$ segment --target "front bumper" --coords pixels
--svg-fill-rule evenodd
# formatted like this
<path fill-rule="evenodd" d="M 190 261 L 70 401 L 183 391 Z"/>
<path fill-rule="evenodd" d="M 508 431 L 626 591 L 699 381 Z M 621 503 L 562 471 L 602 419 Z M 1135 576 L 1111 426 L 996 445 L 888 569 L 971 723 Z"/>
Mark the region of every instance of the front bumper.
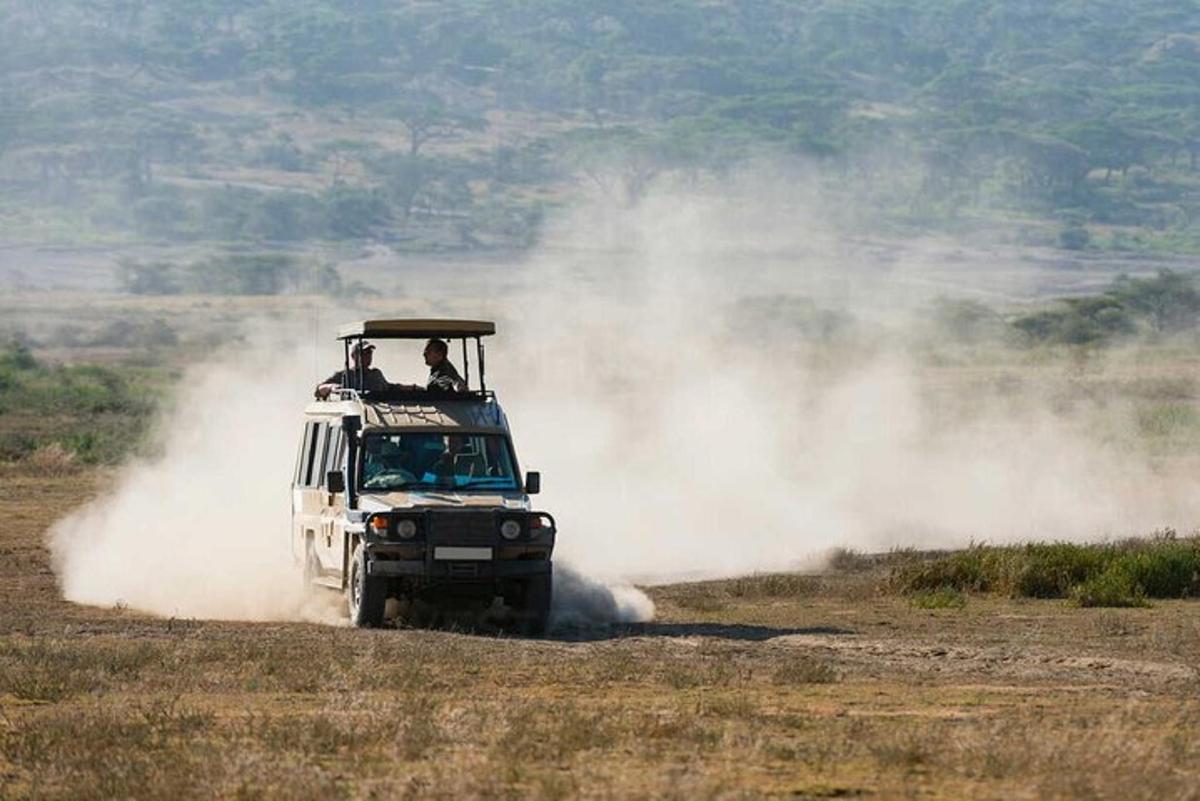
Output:
<path fill-rule="evenodd" d="M 365 545 L 368 576 L 402 578 L 418 585 L 471 584 L 537 577 L 551 572 L 551 559 L 557 532 L 552 516 L 543 512 L 528 513 L 539 517 L 550 524 L 532 530 L 522 513 L 493 510 L 471 511 L 428 509 L 416 512 L 396 512 L 393 516 L 414 519 L 418 522 L 418 534 L 411 540 L 397 538 L 389 520 L 389 536 L 368 536 Z M 523 529 L 518 537 L 507 539 L 500 535 L 500 524 L 504 518 L 520 520 Z"/>
<path fill-rule="evenodd" d="M 367 571 L 369 576 L 422 578 L 437 581 L 470 581 L 531 577 L 551 572 L 552 543 L 540 544 L 508 544 L 490 543 L 486 545 L 458 546 L 446 544 L 423 543 L 401 544 L 385 542 L 367 544 Z"/>
<path fill-rule="evenodd" d="M 441 581 L 475 581 L 484 580 L 530 578 L 551 572 L 551 562 L 547 560 L 522 559 L 516 560 L 472 560 L 468 561 L 438 560 L 378 559 L 369 561 L 367 566 L 369 575 L 383 577 L 401 577 L 418 578 Z"/>

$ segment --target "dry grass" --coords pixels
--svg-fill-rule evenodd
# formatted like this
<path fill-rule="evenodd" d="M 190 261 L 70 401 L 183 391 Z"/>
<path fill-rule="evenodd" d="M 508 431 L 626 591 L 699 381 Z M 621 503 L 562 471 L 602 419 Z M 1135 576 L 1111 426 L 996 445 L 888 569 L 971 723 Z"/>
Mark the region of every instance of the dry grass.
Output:
<path fill-rule="evenodd" d="M 15 478 L 0 513 L 19 523 L 0 532 L 0 605 L 0 796 L 6 799 L 197 798 L 755 798 L 759 797 L 1194 798 L 1200 760 L 1198 665 L 1200 633 L 1192 601 L 1161 602 L 1149 609 L 1090 610 L 1058 602 L 977 597 L 958 610 L 924 609 L 878 592 L 881 570 L 861 567 L 825 576 L 774 575 L 654 589 L 661 616 L 655 623 L 576 642 L 528 641 L 432 631 L 364 631 L 307 624 L 246 624 L 150 619 L 122 610 L 81 608 L 59 601 L 40 541 L 44 522 L 30 507 L 77 502 L 102 476 L 87 471 L 68 484 L 46 476 Z"/>
<path fill-rule="evenodd" d="M 49 477 L 53 478 L 77 475 L 82 469 L 76 454 L 58 443 L 51 443 L 39 447 L 23 460 L 24 471 L 31 475 Z"/>

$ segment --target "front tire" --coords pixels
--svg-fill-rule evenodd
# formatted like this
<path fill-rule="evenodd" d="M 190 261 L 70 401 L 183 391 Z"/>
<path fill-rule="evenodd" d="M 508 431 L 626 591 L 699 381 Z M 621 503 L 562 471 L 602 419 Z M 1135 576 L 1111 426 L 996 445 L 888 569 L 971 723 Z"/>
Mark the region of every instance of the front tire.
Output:
<path fill-rule="evenodd" d="M 361 544 L 356 544 L 351 561 L 351 567 L 346 589 L 348 610 L 352 624 L 358 627 L 378 627 L 383 621 L 386 598 L 386 582 L 382 578 L 369 576 L 367 570 L 366 554 Z"/>
<path fill-rule="evenodd" d="M 548 564 L 546 573 L 531 579 L 526 583 L 518 619 L 520 633 L 527 636 L 542 636 L 547 632 L 550 614 L 552 593 L 552 566 Z"/>

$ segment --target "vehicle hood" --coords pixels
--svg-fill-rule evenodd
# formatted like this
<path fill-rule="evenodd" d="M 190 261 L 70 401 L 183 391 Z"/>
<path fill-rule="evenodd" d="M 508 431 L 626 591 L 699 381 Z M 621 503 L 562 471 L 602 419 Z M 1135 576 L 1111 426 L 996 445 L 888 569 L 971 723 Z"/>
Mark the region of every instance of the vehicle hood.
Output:
<path fill-rule="evenodd" d="M 359 508 L 366 513 L 381 512 L 397 509 L 421 507 L 454 508 L 498 508 L 514 510 L 529 510 L 530 506 L 527 496 L 520 492 L 494 493 L 485 493 L 477 492 L 465 493 L 446 490 L 440 491 L 365 493 L 359 497 Z"/>

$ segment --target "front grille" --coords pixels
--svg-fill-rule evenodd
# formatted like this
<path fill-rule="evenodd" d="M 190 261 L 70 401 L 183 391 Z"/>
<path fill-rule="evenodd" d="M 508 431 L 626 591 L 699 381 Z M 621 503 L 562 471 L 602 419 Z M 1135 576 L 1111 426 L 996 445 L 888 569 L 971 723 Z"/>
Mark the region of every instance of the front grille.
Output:
<path fill-rule="evenodd" d="M 431 512 L 428 517 L 429 523 L 428 539 L 432 545 L 486 546 L 495 544 L 497 536 L 495 515 L 491 512 Z"/>

